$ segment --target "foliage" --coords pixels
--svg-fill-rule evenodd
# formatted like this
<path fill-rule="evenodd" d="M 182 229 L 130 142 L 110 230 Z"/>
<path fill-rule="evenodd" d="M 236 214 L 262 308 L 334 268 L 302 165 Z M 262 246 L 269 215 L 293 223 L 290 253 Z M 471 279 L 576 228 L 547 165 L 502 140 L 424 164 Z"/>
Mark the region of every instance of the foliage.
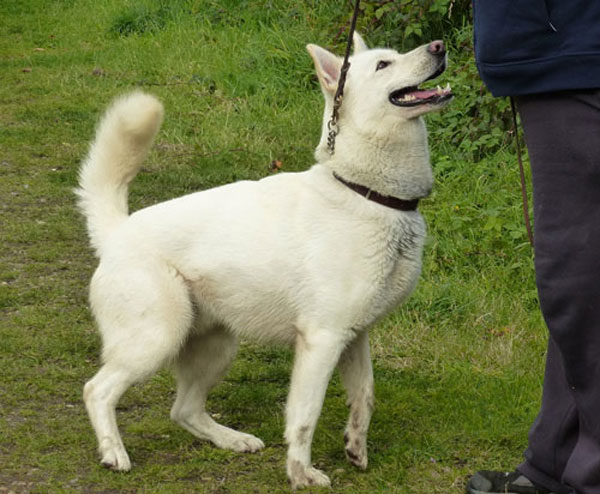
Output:
<path fill-rule="evenodd" d="M 513 144 L 513 126 L 509 100 L 505 98 L 494 98 L 481 81 L 475 65 L 472 44 L 472 31 L 469 25 L 452 32 L 447 41 L 449 54 L 449 68 L 440 79 L 441 86 L 448 82 L 451 86 L 456 99 L 443 112 L 430 115 L 428 119 L 431 137 L 444 146 L 457 150 L 464 158 L 477 161 L 489 154 Z"/>
<path fill-rule="evenodd" d="M 422 43 L 422 40 L 430 40 L 444 38 L 458 26 L 463 26 L 469 24 L 472 18 L 471 9 L 471 0 L 363 0 L 362 7 L 366 21 L 375 36 L 380 35 L 385 37 L 388 45 L 397 46 L 404 50 Z"/>

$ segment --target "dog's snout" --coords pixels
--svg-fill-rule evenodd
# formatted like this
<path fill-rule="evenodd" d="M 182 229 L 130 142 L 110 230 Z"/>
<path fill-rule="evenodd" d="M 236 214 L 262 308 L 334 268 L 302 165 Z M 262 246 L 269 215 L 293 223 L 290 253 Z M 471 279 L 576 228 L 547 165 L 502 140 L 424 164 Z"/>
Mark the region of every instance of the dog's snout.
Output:
<path fill-rule="evenodd" d="M 428 46 L 427 50 L 430 54 L 440 56 L 445 55 L 446 51 L 446 49 L 443 41 L 439 40 L 435 40 L 437 41 L 432 41 Z"/>

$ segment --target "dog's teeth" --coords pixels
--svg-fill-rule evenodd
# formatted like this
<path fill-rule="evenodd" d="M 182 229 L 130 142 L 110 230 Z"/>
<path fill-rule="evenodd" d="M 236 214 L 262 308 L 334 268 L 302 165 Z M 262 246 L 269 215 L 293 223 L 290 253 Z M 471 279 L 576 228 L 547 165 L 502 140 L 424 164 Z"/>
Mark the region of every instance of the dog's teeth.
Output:
<path fill-rule="evenodd" d="M 450 90 L 451 92 L 451 88 L 449 83 L 447 83 L 444 89 L 444 90 L 449 92 Z"/>
<path fill-rule="evenodd" d="M 437 93 L 440 94 L 443 92 L 442 88 L 438 85 L 437 84 L 436 89 Z"/>

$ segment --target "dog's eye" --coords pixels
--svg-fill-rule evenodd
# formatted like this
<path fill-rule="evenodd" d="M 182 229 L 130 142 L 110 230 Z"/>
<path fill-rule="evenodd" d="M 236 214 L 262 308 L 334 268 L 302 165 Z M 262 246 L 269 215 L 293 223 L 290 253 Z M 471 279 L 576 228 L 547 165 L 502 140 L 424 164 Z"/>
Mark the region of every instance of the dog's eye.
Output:
<path fill-rule="evenodd" d="M 385 61 L 381 60 L 383 61 L 379 61 L 376 68 L 376 71 L 383 69 L 390 65 L 392 63 L 389 61 Z"/>

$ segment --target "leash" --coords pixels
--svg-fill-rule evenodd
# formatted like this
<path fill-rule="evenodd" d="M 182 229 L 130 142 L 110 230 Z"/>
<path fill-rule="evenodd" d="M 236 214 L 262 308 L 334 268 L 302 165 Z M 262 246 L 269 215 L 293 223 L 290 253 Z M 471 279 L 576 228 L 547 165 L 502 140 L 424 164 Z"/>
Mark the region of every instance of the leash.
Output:
<path fill-rule="evenodd" d="M 360 0 L 355 0 L 354 9 L 349 32 L 345 53 L 336 90 L 334 97 L 332 115 L 327 125 L 328 129 L 327 145 L 329 154 L 333 155 L 335 151 L 335 141 L 339 131 L 339 111 L 342 103 L 347 73 L 350 67 L 349 58 L 358 17 L 360 10 Z M 405 200 L 391 196 L 385 196 L 373 190 L 359 184 L 347 181 L 334 172 L 333 175 L 337 180 L 352 190 L 369 200 L 390 208 L 403 211 L 416 211 L 420 199 Z"/>
<path fill-rule="evenodd" d="M 519 165 L 522 198 L 523 214 L 528 237 L 532 249 L 534 245 L 534 238 L 530 220 L 527 189 L 526 185 L 524 167 L 522 159 L 520 139 L 519 136 L 517 120 L 517 113 L 514 98 L 510 97 L 510 101 L 515 139 L 517 151 L 517 157 Z"/>
<path fill-rule="evenodd" d="M 338 84 L 334 98 L 332 116 L 328 123 L 328 132 L 327 144 L 329 153 L 333 156 L 335 149 L 335 141 L 336 137 L 339 132 L 338 117 L 339 119 L 339 110 L 342 104 L 344 87 L 347 73 L 350 67 L 349 58 L 352 45 L 353 37 L 356 27 L 357 20 L 359 13 L 360 0 L 356 0 L 355 4 L 344 58 L 339 77 Z"/>

